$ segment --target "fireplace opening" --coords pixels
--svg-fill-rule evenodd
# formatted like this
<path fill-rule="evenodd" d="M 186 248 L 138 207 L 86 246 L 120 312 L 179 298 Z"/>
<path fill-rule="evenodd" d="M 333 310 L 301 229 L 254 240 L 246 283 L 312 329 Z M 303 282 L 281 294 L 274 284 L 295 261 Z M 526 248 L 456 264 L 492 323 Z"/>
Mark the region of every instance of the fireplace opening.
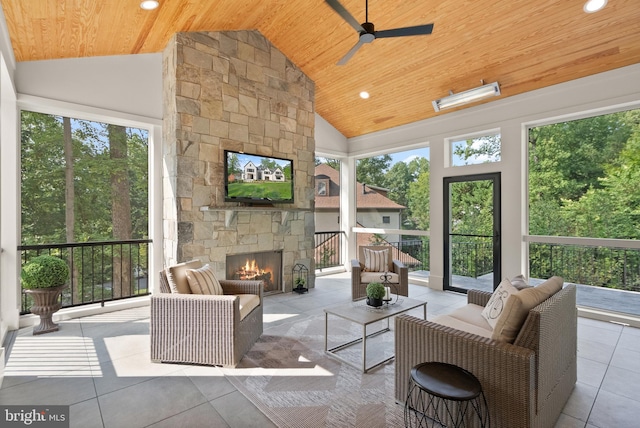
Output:
<path fill-rule="evenodd" d="M 262 280 L 264 284 L 263 293 L 283 291 L 282 282 L 282 251 L 266 251 L 231 255 L 227 255 L 226 260 L 226 278 L 230 279 L 247 280 Z"/>

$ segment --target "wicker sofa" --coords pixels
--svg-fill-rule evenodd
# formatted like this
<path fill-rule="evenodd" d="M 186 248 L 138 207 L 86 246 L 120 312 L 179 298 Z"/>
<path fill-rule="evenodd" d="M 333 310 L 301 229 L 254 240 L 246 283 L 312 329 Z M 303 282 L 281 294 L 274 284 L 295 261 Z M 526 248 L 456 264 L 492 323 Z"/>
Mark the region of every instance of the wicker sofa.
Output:
<path fill-rule="evenodd" d="M 529 311 L 524 323 L 513 343 L 507 343 L 405 315 L 397 316 L 395 323 L 396 333 L 395 344 L 396 365 L 395 382 L 395 400 L 403 404 L 406 399 L 411 368 L 421 362 L 436 361 L 454 364 L 475 374 L 480 381 L 487 399 L 492 427 L 518 428 L 539 427 L 553 427 L 573 389 L 577 378 L 577 328 L 576 285 L 569 284 Z M 468 303 L 485 307 L 492 294 L 471 289 L 468 294 Z"/>
<path fill-rule="evenodd" d="M 150 336 L 151 340 L 151 361 L 159 362 L 184 363 L 235 367 L 263 332 L 263 281 L 218 280 L 223 290 L 223 295 L 184 294 L 172 292 L 165 270 L 160 272 L 160 292 L 151 296 Z M 257 295 L 260 303 L 243 317 L 241 316 L 240 295 Z"/>

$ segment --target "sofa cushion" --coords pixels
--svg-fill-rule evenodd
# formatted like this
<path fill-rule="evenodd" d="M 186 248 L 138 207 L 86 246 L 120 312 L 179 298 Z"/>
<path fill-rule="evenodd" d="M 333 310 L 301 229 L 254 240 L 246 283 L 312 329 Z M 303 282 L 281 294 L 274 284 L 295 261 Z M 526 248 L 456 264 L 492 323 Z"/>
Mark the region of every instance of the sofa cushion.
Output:
<path fill-rule="evenodd" d="M 361 283 L 365 283 L 378 282 L 382 283 L 383 281 L 381 278 L 381 272 L 361 272 Z M 389 276 L 388 281 L 390 283 L 399 284 L 399 277 L 397 273 L 388 272 L 387 275 Z"/>
<path fill-rule="evenodd" d="M 223 290 L 212 269 L 209 264 L 205 264 L 204 266 L 198 269 L 186 269 L 186 275 L 190 289 L 192 294 L 221 295 L 223 294 Z"/>
<path fill-rule="evenodd" d="M 388 266 L 389 250 L 387 249 L 378 251 L 365 248 L 363 250 L 365 262 L 364 265 L 364 270 L 371 272 L 384 272 L 388 270 Z"/>
<path fill-rule="evenodd" d="M 172 293 L 191 294 L 191 292 L 186 275 L 186 269 L 196 269 L 202 267 L 200 260 L 193 260 L 191 261 L 185 262 L 165 268 L 165 273 Z"/>
<path fill-rule="evenodd" d="M 239 300 L 240 306 L 240 320 L 244 319 L 254 308 L 258 307 L 260 303 L 260 299 L 258 295 L 248 294 L 240 294 L 236 296 L 238 296 L 240 301 Z"/>
<path fill-rule="evenodd" d="M 530 310 L 534 308 L 557 292 L 562 288 L 563 280 L 561 277 L 553 277 L 543 283 L 535 287 L 529 287 L 510 295 L 503 310 L 494 327 L 492 338 L 510 343 L 514 341 L 526 319 Z"/>
<path fill-rule="evenodd" d="M 494 292 L 482 312 L 482 315 L 487 321 L 493 330 L 494 329 L 499 318 L 505 308 L 509 296 L 518 292 L 518 290 L 513 286 L 509 280 L 505 278 L 499 285 Z"/>

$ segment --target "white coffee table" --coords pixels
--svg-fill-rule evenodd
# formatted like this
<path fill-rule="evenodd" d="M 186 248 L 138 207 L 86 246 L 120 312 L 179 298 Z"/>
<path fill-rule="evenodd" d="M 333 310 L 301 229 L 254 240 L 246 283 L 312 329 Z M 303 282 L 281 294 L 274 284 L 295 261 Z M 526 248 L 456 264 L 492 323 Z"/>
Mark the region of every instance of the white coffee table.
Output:
<path fill-rule="evenodd" d="M 360 370 L 364 373 L 393 359 L 395 355 L 389 357 L 372 365 L 367 366 L 366 362 L 367 352 L 367 339 L 374 336 L 390 331 L 389 319 L 394 316 L 422 306 L 424 312 L 423 314 L 425 321 L 427 316 L 426 308 L 427 302 L 404 297 L 400 297 L 395 304 L 385 305 L 378 309 L 370 307 L 362 300 L 337 307 L 324 309 L 325 313 L 325 336 L 324 347 L 325 353 Z M 362 326 L 362 337 L 356 339 L 328 349 L 329 321 L 329 315 L 331 315 L 356 323 Z M 337 354 L 338 351 L 360 342 L 362 342 L 362 360 L 360 365 L 348 360 Z M 386 319 L 387 323 L 386 327 L 372 333 L 367 334 L 367 325 Z"/>

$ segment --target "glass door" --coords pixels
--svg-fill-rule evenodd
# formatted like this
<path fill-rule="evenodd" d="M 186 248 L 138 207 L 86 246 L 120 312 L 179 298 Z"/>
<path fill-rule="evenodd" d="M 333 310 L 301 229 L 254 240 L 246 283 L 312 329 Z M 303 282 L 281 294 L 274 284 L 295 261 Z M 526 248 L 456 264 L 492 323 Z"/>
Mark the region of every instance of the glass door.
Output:
<path fill-rule="evenodd" d="M 466 293 L 470 289 L 495 290 L 501 279 L 501 266 L 500 173 L 483 174 L 444 178 L 444 289 Z"/>

